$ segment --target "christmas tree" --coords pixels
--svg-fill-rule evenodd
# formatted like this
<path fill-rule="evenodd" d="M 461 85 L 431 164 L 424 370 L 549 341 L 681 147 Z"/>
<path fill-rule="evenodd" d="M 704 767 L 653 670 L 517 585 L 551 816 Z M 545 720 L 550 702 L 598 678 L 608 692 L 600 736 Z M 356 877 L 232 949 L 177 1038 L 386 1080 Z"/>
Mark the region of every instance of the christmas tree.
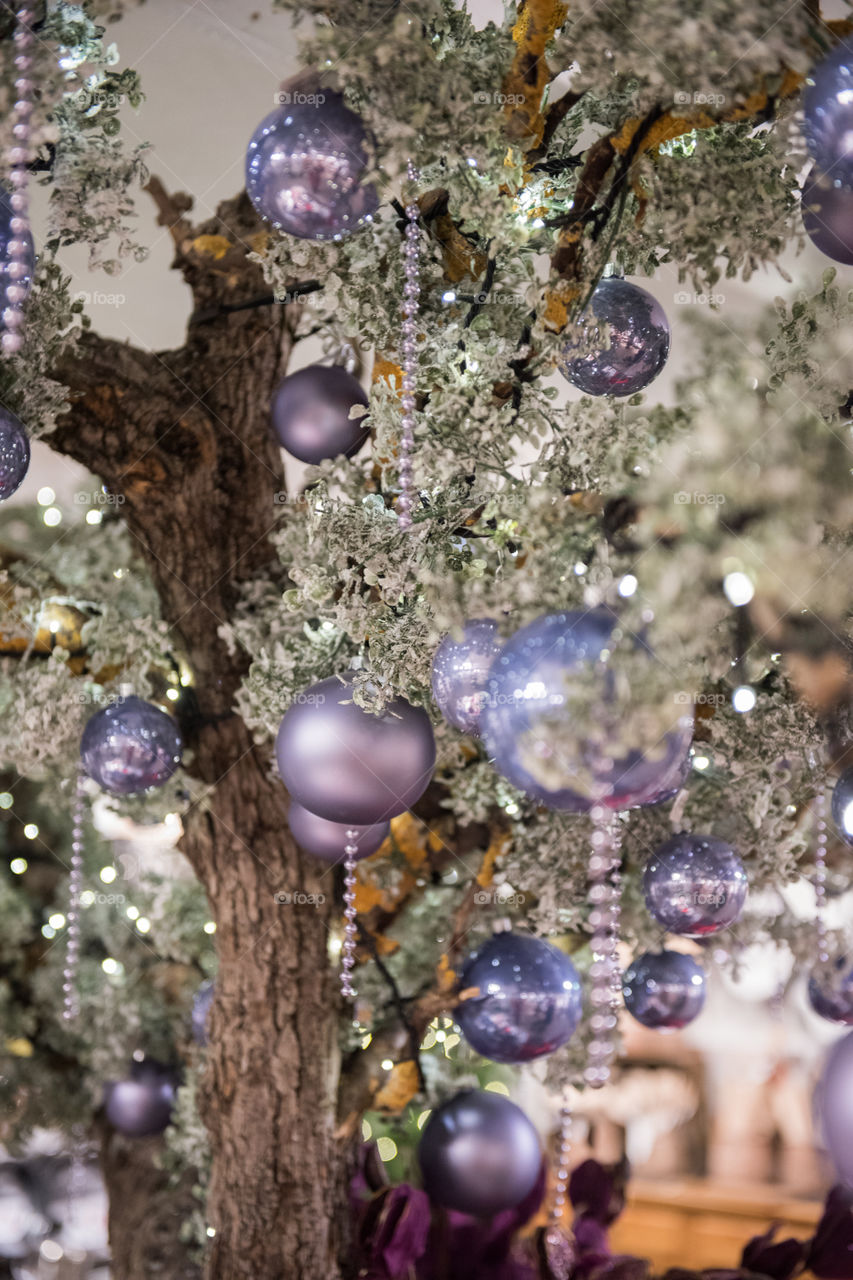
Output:
<path fill-rule="evenodd" d="M 18 507 L 3 508 L 0 939 L 3 1143 L 50 1124 L 99 1146 L 110 1203 L 114 1275 L 316 1280 L 355 1274 L 352 1204 L 362 1134 L 393 1133 L 401 1179 L 426 1110 L 497 1070 L 461 1045 L 453 1020 L 465 958 L 502 917 L 570 953 L 586 990 L 613 979 L 617 942 L 635 957 L 660 948 L 668 927 L 648 912 L 643 877 L 650 855 L 678 833 L 709 833 L 737 852 L 753 895 L 813 876 L 824 851 L 814 805 L 849 753 L 851 294 L 830 261 L 804 292 L 779 275 L 780 298 L 743 332 L 721 304 L 726 281 L 751 281 L 804 238 L 799 193 L 810 161 L 801 116 L 806 78 L 853 30 L 809 2 L 566 5 L 557 0 L 523 0 L 484 24 L 450 0 L 277 0 L 284 50 L 298 18 L 300 76 L 269 84 L 266 101 L 282 128 L 301 113 L 354 129 L 328 183 L 347 192 L 342 225 L 295 204 L 264 207 L 265 185 L 280 194 L 270 157 L 209 219 L 147 169 L 145 148 L 124 137 L 145 86 L 112 44 L 119 3 L 33 5 L 31 62 L 22 72 L 14 9 L 2 8 L 3 147 L 14 154 L 19 97 L 33 97 L 26 169 L 50 199 L 22 333 L 0 360 L 0 404 L 38 438 L 94 477 L 73 522 L 60 531 Z M 289 830 L 288 761 L 272 750 L 284 714 L 314 707 L 315 685 L 346 676 L 350 712 L 399 727 L 402 699 L 432 723 L 438 757 L 429 784 L 392 812 L 338 817 L 343 826 L 391 820 L 390 834 L 352 877 L 302 849 Z M 607 620 L 596 654 L 531 743 L 502 704 L 488 707 L 489 726 L 443 720 L 432 689 L 435 650 L 473 619 L 493 619 L 495 651 L 542 616 Z M 157 351 L 98 335 L 62 264 L 69 246 L 87 245 L 92 269 L 114 275 L 145 256 L 141 226 L 157 218 L 193 305 L 182 347 Z M 128 800 L 84 783 L 81 889 L 68 899 L 77 763 L 86 722 L 127 690 L 172 714 L 183 741 L 182 765 L 158 789 Z M 370 394 L 338 406 L 336 447 L 286 475 L 270 412 L 284 377 L 322 344 L 315 364 L 345 366 Z M 851 940 L 784 910 L 752 910 L 727 921 L 720 946 L 699 959 L 726 967 L 767 936 L 789 948 L 801 970 L 834 960 Z M 175 1072 L 176 1098 L 165 1137 L 123 1138 L 103 1112 L 103 1089 L 143 1054 Z M 601 759 L 660 759 L 662 742 L 677 753 L 653 786 L 611 794 L 621 843 L 602 896 L 589 895 L 591 837 L 603 831 Z M 697 307 L 673 403 L 659 404 L 653 380 L 667 358 L 668 328 L 639 286 L 662 271 Z M 606 1080 L 612 1048 L 587 1015 L 566 1045 L 539 1064 L 550 1087 Z M 123 863 L 102 834 L 123 817 L 177 832 L 184 862 L 159 847 Z M 811 200 L 805 227 L 844 263 L 844 234 Z M 831 829 L 817 902 L 843 884 L 842 841 Z M 190 1035 L 190 1007 L 204 979 L 216 983 L 201 1045 Z M 621 910 L 609 915 L 610 967 L 591 943 L 621 878 Z M 69 902 L 80 923 L 79 963 L 68 963 Z M 315 766 L 311 780 L 337 795 L 348 781 Z M 594 309 L 624 284 L 629 314 Z M 351 957 L 355 1002 L 340 995 L 341 958 Z M 11 293 L 3 319 L 13 335 L 20 322 Z M 379 772 L 407 767 L 387 748 Z M 333 394 L 321 373 L 312 405 Z M 583 758 L 567 790 L 565 760 Z"/>

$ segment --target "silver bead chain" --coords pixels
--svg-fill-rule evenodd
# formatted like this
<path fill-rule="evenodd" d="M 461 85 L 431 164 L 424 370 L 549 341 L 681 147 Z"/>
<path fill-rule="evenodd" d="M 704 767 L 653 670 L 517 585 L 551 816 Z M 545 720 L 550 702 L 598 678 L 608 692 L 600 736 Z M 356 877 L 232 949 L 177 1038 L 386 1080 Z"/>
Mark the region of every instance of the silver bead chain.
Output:
<path fill-rule="evenodd" d="M 402 411 L 399 448 L 400 452 L 399 473 L 400 494 L 397 500 L 398 523 L 401 529 L 410 530 L 412 523 L 413 491 L 412 453 L 414 448 L 416 374 L 417 362 L 417 317 L 419 309 L 420 286 L 419 279 L 420 241 L 418 226 L 420 209 L 413 195 L 405 209 L 407 222 L 403 249 L 405 282 L 402 308 L 403 320 L 401 329 Z M 408 181 L 413 184 L 419 181 L 420 175 L 410 159 L 407 168 Z"/>
<path fill-rule="evenodd" d="M 13 214 L 10 225 L 12 236 L 7 245 L 8 260 L 4 266 L 7 280 L 2 316 L 4 330 L 0 342 L 4 354 L 20 353 L 24 343 L 24 317 L 23 306 L 27 296 L 29 209 L 29 164 L 32 158 L 30 147 L 34 84 L 31 78 L 33 35 L 31 27 L 35 15 L 33 9 L 26 5 L 19 8 L 16 15 L 17 25 L 14 36 L 16 78 L 14 83 L 15 99 L 12 109 L 12 126 L 13 142 L 8 154 L 9 180 L 12 190 L 10 201 Z"/>
<path fill-rule="evenodd" d="M 340 977 L 341 994 L 345 1000 L 355 1001 L 357 995 L 352 982 L 352 972 L 354 967 L 357 934 L 356 909 L 356 859 L 358 851 L 357 840 L 358 832 L 348 828 L 346 835 L 344 870 L 344 936 L 342 946 Z"/>
<path fill-rule="evenodd" d="M 619 928 L 621 909 L 620 831 L 618 820 L 598 803 L 591 811 L 593 826 L 591 855 L 589 862 L 589 900 L 592 905 L 590 921 L 593 931 L 591 946 L 593 961 L 589 969 L 592 1012 L 590 1022 L 593 1037 L 589 1045 L 589 1060 L 584 1072 L 584 1082 L 592 1088 L 602 1088 L 610 1078 L 612 1062 L 616 1053 L 616 1032 L 621 995 L 621 976 L 618 955 Z"/>
<path fill-rule="evenodd" d="M 84 847 L 83 828 L 85 804 L 85 777 L 82 766 L 78 770 L 72 818 L 72 831 L 68 905 L 66 913 L 67 929 L 62 988 L 63 994 L 63 1021 L 70 1022 L 79 1016 L 79 992 L 77 984 L 80 941 L 80 918 Z"/>
<path fill-rule="evenodd" d="M 828 964 L 830 959 L 825 918 L 826 894 L 826 862 L 827 838 L 826 804 L 826 788 L 822 785 L 815 796 L 816 834 L 815 861 L 816 927 L 818 962 L 822 964 Z"/>
<path fill-rule="evenodd" d="M 570 1173 L 571 1137 L 573 1114 L 571 1103 L 566 1097 L 560 1110 L 559 1146 L 554 1192 L 550 1215 L 552 1224 L 557 1225 L 562 1219 L 567 1198 Z"/>

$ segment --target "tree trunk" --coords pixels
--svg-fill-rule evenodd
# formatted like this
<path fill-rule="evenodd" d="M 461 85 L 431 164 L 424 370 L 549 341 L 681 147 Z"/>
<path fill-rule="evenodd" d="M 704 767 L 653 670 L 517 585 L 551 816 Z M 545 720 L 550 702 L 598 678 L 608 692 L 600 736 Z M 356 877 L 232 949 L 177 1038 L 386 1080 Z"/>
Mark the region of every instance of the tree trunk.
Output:
<path fill-rule="evenodd" d="M 183 646 L 194 675 L 197 714 L 183 724 L 188 769 L 210 789 L 204 804 L 187 814 L 182 845 L 208 895 L 217 930 L 219 961 L 202 1104 L 214 1160 L 207 1216 L 213 1232 L 206 1273 L 217 1280 L 335 1280 L 346 1249 L 345 1188 L 348 1148 L 335 1140 L 339 1000 L 327 950 L 334 906 L 333 875 L 301 855 L 287 832 L 285 790 L 232 705 L 247 664 L 245 654 L 230 654 L 217 629 L 231 617 L 243 581 L 281 572 L 268 536 L 283 515 L 274 495 L 284 487 L 281 459 L 269 425 L 269 400 L 290 356 L 298 306 L 233 307 L 270 293 L 258 268 L 244 256 L 261 229 L 245 195 L 220 207 L 216 220 L 193 229 L 183 216 L 186 207 L 153 184 L 163 223 L 171 227 L 179 265 L 193 291 L 195 306 L 184 349 L 157 355 L 86 333 L 73 360 L 56 373 L 73 392 L 73 406 L 49 442 L 99 475 L 110 490 L 125 497 L 122 513 L 157 585 L 164 614 Z M 115 1237 L 124 1227 L 121 1203 L 111 1220 L 116 1256 L 132 1257 Z M 134 1272 L 119 1268 L 123 1280 L 135 1280 Z"/>

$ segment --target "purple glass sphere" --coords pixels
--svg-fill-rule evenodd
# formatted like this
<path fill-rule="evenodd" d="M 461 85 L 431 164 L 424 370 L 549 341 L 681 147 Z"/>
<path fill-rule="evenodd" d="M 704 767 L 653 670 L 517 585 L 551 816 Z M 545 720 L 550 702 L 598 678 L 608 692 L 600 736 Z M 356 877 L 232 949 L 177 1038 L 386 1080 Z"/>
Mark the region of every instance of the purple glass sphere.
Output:
<path fill-rule="evenodd" d="M 645 1026 L 654 1029 L 675 1029 L 683 1027 L 696 1018 L 703 1008 L 706 994 L 706 980 L 704 971 L 690 955 L 665 950 L 657 953 L 645 953 L 632 963 L 623 975 L 623 994 L 626 1007 L 635 1019 Z"/>
<path fill-rule="evenodd" d="M 417 1150 L 424 1189 L 434 1203 L 464 1213 L 484 1217 L 515 1207 L 531 1192 L 541 1171 L 542 1155 L 538 1134 L 524 1112 L 507 1098 L 496 1093 L 466 1089 L 433 1111 L 425 1126 Z"/>
<path fill-rule="evenodd" d="M 833 790 L 831 804 L 831 814 L 839 835 L 848 845 L 853 845 L 853 769 L 848 769 L 838 777 Z"/>
<path fill-rule="evenodd" d="M 648 386 L 662 370 L 668 357 L 670 345 L 670 327 L 662 307 L 648 291 L 619 277 L 602 279 L 593 292 L 589 305 L 597 322 L 609 326 L 609 344 L 579 356 L 573 355 L 574 345 L 570 343 L 564 349 L 558 361 L 559 370 L 569 382 L 587 395 L 624 397 L 632 395 Z M 586 310 L 581 320 L 588 324 L 592 319 Z"/>
<path fill-rule="evenodd" d="M 207 1022 L 215 995 L 215 985 L 213 980 L 205 980 L 198 989 L 193 1000 L 191 1015 L 191 1025 L 193 1037 L 198 1044 L 202 1046 L 207 1045 Z"/>
<path fill-rule="evenodd" d="M 816 1099 L 825 1145 L 840 1179 L 849 1185 L 853 1185 L 853 1030 L 833 1046 L 828 1055 L 821 1080 L 818 1086 Z"/>
<path fill-rule="evenodd" d="M 370 433 L 364 419 L 349 419 L 349 409 L 355 405 L 368 406 L 368 399 L 357 379 L 342 367 L 313 365 L 285 377 L 279 386 L 272 403 L 272 422 L 282 447 L 302 462 L 314 464 L 343 455 L 351 458 L 362 446 Z"/>
<path fill-rule="evenodd" d="M 842 264 L 853 265 L 853 190 L 837 185 L 817 171 L 813 171 L 802 190 L 801 201 L 804 229 L 817 248 L 828 257 Z"/>
<path fill-rule="evenodd" d="M 290 831 L 299 846 L 305 851 L 325 861 L 334 863 L 343 860 L 345 847 L 350 842 L 347 838 L 347 832 L 352 829 L 355 833 L 354 842 L 358 845 L 357 861 L 377 851 L 390 834 L 390 821 L 352 827 L 346 823 L 333 822 L 318 816 L 291 799 L 288 817 Z"/>
<path fill-rule="evenodd" d="M 0 501 L 9 498 L 19 487 L 27 473 L 30 460 L 30 443 L 24 427 L 18 418 L 0 406 Z"/>
<path fill-rule="evenodd" d="M 462 732 L 477 735 L 482 708 L 487 695 L 487 684 L 490 668 L 501 648 L 496 621 L 488 618 L 471 620 L 464 625 L 461 639 L 456 639 L 451 633 L 443 638 L 435 654 L 432 669 L 432 691 L 439 709 L 446 720 Z"/>
<path fill-rule="evenodd" d="M 171 716 L 157 707 L 135 696 L 120 698 L 91 717 L 85 726 L 81 741 L 81 758 L 85 772 L 105 790 L 115 795 L 133 795 L 164 784 L 170 778 L 181 761 L 182 739 L 177 726 Z"/>
<path fill-rule="evenodd" d="M 853 963 L 848 957 L 838 957 L 833 961 L 814 969 L 810 975 L 807 988 L 809 1001 L 815 1012 L 824 1018 L 838 1023 L 853 1026 Z"/>
<path fill-rule="evenodd" d="M 746 898 L 748 881 L 742 861 L 730 845 L 712 836 L 683 833 L 674 836 L 659 847 L 646 864 L 643 881 L 646 904 L 651 915 L 672 934 L 697 937 L 716 933 L 732 924 L 739 917 Z"/>
<path fill-rule="evenodd" d="M 292 94 L 292 101 L 277 108 L 262 121 L 249 143 L 246 160 L 246 190 L 260 215 L 287 234 L 312 240 L 338 239 L 354 230 L 372 216 L 379 202 L 374 186 L 361 182 L 367 163 L 367 134 L 359 117 L 345 106 L 341 94 L 325 89 L 314 94 Z"/>
<path fill-rule="evenodd" d="M 631 743 L 620 720 L 612 743 L 601 743 L 601 725 L 589 722 L 589 688 L 600 687 L 602 708 L 608 708 L 613 697 L 613 683 L 605 672 L 596 671 L 596 661 L 609 644 L 616 620 L 611 612 L 598 609 L 543 616 L 523 627 L 504 646 L 491 667 L 487 701 L 481 716 L 482 737 L 498 771 L 519 789 L 550 808 L 580 812 L 589 811 L 597 793 L 608 808 L 622 809 L 658 803 L 680 785 L 692 738 L 693 720 L 689 714 L 678 714 L 679 707 L 661 708 L 661 728 L 638 717 L 647 739 Z M 578 706 L 578 727 L 574 729 L 575 700 Z"/>
<path fill-rule="evenodd" d="M 332 677 L 313 686 L 300 695 L 284 716 L 277 736 L 276 751 L 280 775 L 292 797 L 307 810 L 332 822 L 367 826 L 384 822 L 412 807 L 429 784 L 435 761 L 435 746 L 432 728 L 427 714 L 400 697 L 390 702 L 380 715 L 373 715 L 352 702 L 353 686 Z"/>
<path fill-rule="evenodd" d="M 581 987 L 577 972 L 570 959 L 554 946 L 539 938 L 506 932 L 495 935 L 467 959 L 461 973 L 459 985 L 462 992 L 476 987 L 479 993 L 469 996 L 456 1007 L 454 1015 L 467 1041 L 479 1054 L 498 1062 L 521 1063 L 554 1051 L 568 1040 L 576 1029 L 582 1013 Z"/>
<path fill-rule="evenodd" d="M 163 1132 L 169 1124 L 176 1093 L 175 1072 L 161 1064 L 147 1060 L 141 1063 L 132 1063 L 128 1079 L 108 1084 L 104 1087 L 104 1100 L 106 1116 L 113 1128 L 128 1137 L 154 1136 Z"/>
<path fill-rule="evenodd" d="M 835 47 L 813 70 L 808 78 L 803 98 L 805 140 L 818 168 L 834 180 L 853 187 L 853 42 L 847 40 Z"/>
<path fill-rule="evenodd" d="M 31 234 L 28 230 L 20 237 L 26 245 L 26 253 L 23 260 L 27 269 L 26 274 L 21 278 L 13 281 L 8 273 L 9 258 L 8 251 L 9 241 L 16 237 L 10 223 L 16 215 L 11 205 L 11 193 L 0 186 L 0 274 L 4 292 L 13 284 L 22 288 L 29 294 L 35 267 L 35 251 Z"/>

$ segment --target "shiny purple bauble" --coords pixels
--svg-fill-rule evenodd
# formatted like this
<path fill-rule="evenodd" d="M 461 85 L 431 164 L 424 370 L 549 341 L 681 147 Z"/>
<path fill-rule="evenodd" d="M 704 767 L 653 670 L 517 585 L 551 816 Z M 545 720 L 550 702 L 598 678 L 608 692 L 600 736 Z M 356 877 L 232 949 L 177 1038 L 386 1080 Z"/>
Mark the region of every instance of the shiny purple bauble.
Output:
<path fill-rule="evenodd" d="M 716 933 L 734 923 L 740 915 L 747 895 L 748 881 L 742 861 L 730 845 L 712 836 L 682 833 L 674 836 L 659 847 L 647 862 L 643 879 L 643 887 L 648 911 L 668 932 L 691 937 L 699 937 Z"/>
<path fill-rule="evenodd" d="M 149 1060 L 139 1063 L 131 1063 L 130 1078 L 105 1085 L 104 1100 L 106 1117 L 114 1129 L 128 1137 L 144 1137 L 157 1135 L 163 1132 L 170 1122 L 176 1091 L 175 1071 Z"/>
<path fill-rule="evenodd" d="M 623 994 L 626 1007 L 633 1017 L 643 1025 L 653 1029 L 680 1029 L 698 1016 L 704 1005 L 706 994 L 706 979 L 704 971 L 690 955 L 665 950 L 657 953 L 645 953 L 632 963 L 623 975 Z"/>
<path fill-rule="evenodd" d="M 814 969 L 809 978 L 807 990 L 809 1002 L 814 1011 L 823 1018 L 841 1024 L 853 1026 L 853 962 L 847 957 L 837 957 L 835 960 Z"/>
<path fill-rule="evenodd" d="M 388 821 L 366 826 L 358 826 L 330 821 L 313 813 L 292 799 L 287 815 L 290 831 L 297 843 L 304 851 L 325 861 L 333 863 L 344 859 L 346 845 L 351 842 L 357 845 L 356 861 L 361 860 L 377 851 L 390 834 L 390 825 Z M 349 830 L 355 831 L 352 842 L 346 837 Z"/>
<path fill-rule="evenodd" d="M 459 1093 L 434 1111 L 425 1125 L 417 1151 L 424 1190 L 434 1203 L 456 1211 L 480 1217 L 488 1217 L 519 1204 L 533 1190 L 542 1166 L 542 1153 L 537 1132 L 523 1111 L 506 1097 L 492 1092 L 467 1090 Z"/>
<path fill-rule="evenodd" d="M 180 732 L 172 717 L 159 708 L 135 696 L 120 698 L 91 717 L 85 726 L 81 741 L 81 760 L 86 773 L 105 790 L 115 795 L 134 795 L 164 784 L 172 775 L 180 763 L 183 743 Z"/>
<path fill-rule="evenodd" d="M 275 109 L 260 123 L 249 144 L 246 160 L 246 190 L 259 215 L 287 234 L 311 240 L 340 239 L 370 218 L 379 205 L 375 187 L 361 182 L 367 165 L 367 135 L 360 117 L 346 107 L 341 94 L 323 88 L 312 94 L 291 94 L 292 101 Z"/>
<path fill-rule="evenodd" d="M 837 778 L 833 791 L 831 802 L 831 814 L 838 833 L 847 844 L 853 845 L 853 769 L 848 769 Z"/>
<path fill-rule="evenodd" d="M 201 984 L 194 996 L 191 1013 L 191 1027 L 194 1040 L 201 1046 L 207 1045 L 207 1022 L 215 995 L 215 985 L 213 980 L 207 980 Z"/>
<path fill-rule="evenodd" d="M 662 307 L 648 291 L 619 277 L 610 277 L 600 281 L 592 295 L 589 306 L 597 323 L 609 326 L 609 344 L 578 356 L 573 355 L 575 345 L 568 343 L 558 360 L 559 370 L 569 382 L 587 395 L 624 397 L 632 395 L 648 386 L 664 368 L 670 349 L 670 327 Z M 588 308 L 580 319 L 582 323 L 592 323 Z"/>
<path fill-rule="evenodd" d="M 669 730 L 651 735 L 651 744 L 625 742 L 622 737 L 604 745 L 610 754 L 605 759 L 597 725 L 588 725 L 590 685 L 600 686 L 602 707 L 607 709 L 614 690 L 608 673 L 596 670 L 597 659 L 608 646 L 617 618 L 608 610 L 596 609 L 542 616 L 518 631 L 504 646 L 492 665 L 480 726 L 483 739 L 498 771 L 520 790 L 549 808 L 585 812 L 591 808 L 597 795 L 608 809 L 622 809 L 654 804 L 670 796 L 682 783 L 694 725 L 690 714 L 672 716 Z M 573 691 L 581 706 L 577 728 L 574 723 Z"/>
<path fill-rule="evenodd" d="M 853 190 L 837 185 L 820 173 L 814 170 L 802 189 L 801 204 L 804 228 L 808 236 L 820 251 L 834 261 L 853 266 Z"/>
<path fill-rule="evenodd" d="M 835 47 L 813 70 L 807 80 L 803 100 L 805 140 L 818 168 L 833 180 L 853 187 L 853 42 L 847 40 Z"/>
<path fill-rule="evenodd" d="M 577 972 L 569 957 L 541 938 L 504 932 L 495 935 L 467 958 L 458 981 L 462 992 L 475 988 L 480 992 L 463 999 L 454 1012 L 454 1016 L 470 1046 L 486 1058 L 505 1063 L 520 1063 L 548 1054 L 567 1042 L 578 1025 L 582 1011 L 581 985 Z"/>
<path fill-rule="evenodd" d="M 834 1045 L 828 1055 L 821 1080 L 816 1091 L 816 1100 L 825 1146 L 841 1181 L 853 1187 L 853 1030 Z"/>
<path fill-rule="evenodd" d="M 8 247 L 9 242 L 16 237 L 11 225 L 12 221 L 16 216 L 11 204 L 11 193 L 0 186 L 0 285 L 4 293 L 12 285 L 22 288 L 29 293 L 35 268 L 35 251 L 31 234 L 28 230 L 20 236 L 26 246 L 26 253 L 22 260 L 26 267 L 26 274 L 18 280 L 12 280 L 8 273 L 9 262 Z"/>
<path fill-rule="evenodd" d="M 492 618 L 470 620 L 465 624 L 460 640 L 449 634 L 441 641 L 434 658 L 432 669 L 432 690 L 437 704 L 445 720 L 464 733 L 478 735 L 481 712 L 487 695 L 487 683 L 490 669 L 501 648 L 497 624 Z"/>
<path fill-rule="evenodd" d="M 18 417 L 0 406 L 0 500 L 8 499 L 19 488 L 27 473 L 30 460 L 30 443 L 24 428 Z"/>
<path fill-rule="evenodd" d="M 370 433 L 364 419 L 349 419 L 350 407 L 355 405 L 368 406 L 368 399 L 357 379 L 341 366 L 313 365 L 285 377 L 279 386 L 272 403 L 272 422 L 282 447 L 302 462 L 314 464 L 343 455 L 351 458 L 362 446 Z"/>
<path fill-rule="evenodd" d="M 379 716 L 363 710 L 353 702 L 353 686 L 333 677 L 316 684 L 298 696 L 282 720 L 277 736 L 276 749 L 279 772 L 291 796 L 307 810 L 332 822 L 367 826 L 382 823 L 410 808 L 419 799 L 429 783 L 435 763 L 435 746 L 432 727 L 425 712 L 401 698 L 393 699 Z"/>

